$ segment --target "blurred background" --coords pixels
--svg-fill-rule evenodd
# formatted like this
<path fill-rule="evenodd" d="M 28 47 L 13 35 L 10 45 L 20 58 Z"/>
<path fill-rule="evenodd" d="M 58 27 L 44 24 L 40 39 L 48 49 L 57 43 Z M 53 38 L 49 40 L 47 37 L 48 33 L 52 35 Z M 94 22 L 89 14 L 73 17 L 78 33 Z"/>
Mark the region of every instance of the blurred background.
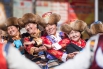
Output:
<path fill-rule="evenodd" d="M 42 14 L 46 12 L 50 12 L 57 13 L 61 15 L 61 19 L 58 26 L 60 26 L 62 23 L 70 21 L 74 19 L 80 19 L 86 22 L 87 22 L 88 25 L 92 23 L 93 22 L 98 20 L 103 21 L 102 16 L 103 18 L 103 0 L 0 0 L 0 4 L 4 5 L 2 6 L 0 6 L 0 8 L 4 6 L 4 10 L 3 11 L 5 14 L 7 18 L 12 16 L 17 17 L 19 18 L 23 16 L 23 14 L 30 12 L 35 13 L 36 13 L 42 16 Z M 0 18 L 2 17 L 0 14 Z M 1 15 L 1 11 L 0 13 Z"/>

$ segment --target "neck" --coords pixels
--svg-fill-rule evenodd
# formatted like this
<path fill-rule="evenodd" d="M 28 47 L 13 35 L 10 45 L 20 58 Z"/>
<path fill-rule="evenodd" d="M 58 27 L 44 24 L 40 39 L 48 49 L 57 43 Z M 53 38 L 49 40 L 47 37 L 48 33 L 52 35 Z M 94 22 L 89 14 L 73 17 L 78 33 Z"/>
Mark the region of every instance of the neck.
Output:
<path fill-rule="evenodd" d="M 20 39 L 20 32 L 18 32 L 17 35 L 13 36 L 12 39 L 15 40 Z"/>
<path fill-rule="evenodd" d="M 36 29 L 35 28 L 34 33 L 31 34 L 37 34 L 38 33 L 38 29 Z"/>
<path fill-rule="evenodd" d="M 56 37 L 56 31 L 53 35 Z"/>
<path fill-rule="evenodd" d="M 33 37 L 39 37 L 40 35 L 40 30 L 38 29 L 36 29 L 34 33 L 30 35 Z"/>

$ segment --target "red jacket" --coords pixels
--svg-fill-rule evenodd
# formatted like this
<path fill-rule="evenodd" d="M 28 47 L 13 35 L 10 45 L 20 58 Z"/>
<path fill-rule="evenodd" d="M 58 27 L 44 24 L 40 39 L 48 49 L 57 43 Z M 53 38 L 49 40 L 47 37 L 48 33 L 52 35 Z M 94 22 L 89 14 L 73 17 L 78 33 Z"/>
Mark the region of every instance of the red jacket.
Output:
<path fill-rule="evenodd" d="M 61 58 L 64 53 L 65 52 L 59 51 L 61 50 L 56 50 L 52 48 L 53 49 L 48 49 L 47 52 L 51 54 L 57 58 L 61 60 Z M 60 41 L 59 42 L 58 44 L 63 48 L 67 47 L 65 46 L 67 45 L 71 42 L 70 41 L 68 38 L 66 38 Z M 41 37 L 42 41 L 43 39 L 43 44 L 50 44 L 51 46 L 52 42 L 50 40 L 45 37 Z M 32 47 L 36 47 L 32 44 L 31 45 L 25 46 L 25 50 L 30 54 L 31 54 L 30 51 Z M 29 38 L 24 38 L 24 42 L 25 42 L 28 41 L 26 42 L 30 41 Z"/>
<path fill-rule="evenodd" d="M 82 43 L 79 43 L 76 41 L 71 40 L 71 44 L 72 43 L 82 48 L 84 48 L 86 44 L 86 41 L 82 39 L 80 39 L 80 42 Z"/>
<path fill-rule="evenodd" d="M 47 52 L 51 54 L 57 58 L 61 60 L 62 56 L 62 55 L 65 53 L 59 50 L 56 50 L 52 48 L 53 49 L 48 49 Z M 58 43 L 61 47 L 62 49 L 66 47 L 70 42 L 71 41 L 67 38 L 65 38 L 58 42 Z M 45 37 L 42 37 L 44 45 L 45 44 L 51 45 L 52 43 L 50 40 Z"/>

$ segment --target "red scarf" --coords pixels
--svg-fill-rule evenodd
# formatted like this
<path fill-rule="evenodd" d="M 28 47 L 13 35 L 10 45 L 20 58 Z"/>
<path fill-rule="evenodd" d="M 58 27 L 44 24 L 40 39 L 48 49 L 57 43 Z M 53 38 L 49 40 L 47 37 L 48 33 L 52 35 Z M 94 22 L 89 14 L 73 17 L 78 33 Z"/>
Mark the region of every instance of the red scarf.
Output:
<path fill-rule="evenodd" d="M 86 44 L 86 41 L 82 39 L 80 39 L 80 42 L 75 41 L 71 40 L 71 44 L 72 43 L 82 48 L 84 48 Z"/>

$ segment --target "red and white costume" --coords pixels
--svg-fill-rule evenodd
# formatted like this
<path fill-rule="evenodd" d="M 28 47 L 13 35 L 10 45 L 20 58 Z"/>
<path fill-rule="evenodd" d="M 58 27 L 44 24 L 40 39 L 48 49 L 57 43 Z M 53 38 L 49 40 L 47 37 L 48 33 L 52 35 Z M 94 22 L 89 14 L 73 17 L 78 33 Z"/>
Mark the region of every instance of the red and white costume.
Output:
<path fill-rule="evenodd" d="M 80 43 L 76 41 L 71 40 L 71 44 L 72 43 L 82 48 L 84 48 L 86 44 L 86 41 L 82 39 L 80 39 Z"/>
<path fill-rule="evenodd" d="M 93 69 L 103 69 L 103 43 L 102 45 L 103 37 L 103 33 L 102 35 L 98 34 L 96 35 L 91 37 L 86 44 L 86 46 L 83 50 L 83 51 L 78 54 L 73 58 L 75 59 L 71 59 L 66 62 L 63 64 L 59 66 L 58 66 L 55 68 L 53 69 L 90 69 L 88 68 Z"/>
<path fill-rule="evenodd" d="M 67 46 L 70 42 L 71 41 L 67 38 L 65 37 L 67 36 L 60 37 L 59 33 L 57 31 L 56 36 L 58 37 L 56 37 L 53 35 L 49 35 L 45 37 L 42 37 L 43 41 L 44 44 L 53 45 L 54 47 L 50 49 L 47 50 L 48 53 L 51 54 L 57 58 L 65 62 L 67 57 L 67 54 L 62 51 L 61 50 Z M 63 38 L 63 39 L 62 40 L 62 38 Z"/>

